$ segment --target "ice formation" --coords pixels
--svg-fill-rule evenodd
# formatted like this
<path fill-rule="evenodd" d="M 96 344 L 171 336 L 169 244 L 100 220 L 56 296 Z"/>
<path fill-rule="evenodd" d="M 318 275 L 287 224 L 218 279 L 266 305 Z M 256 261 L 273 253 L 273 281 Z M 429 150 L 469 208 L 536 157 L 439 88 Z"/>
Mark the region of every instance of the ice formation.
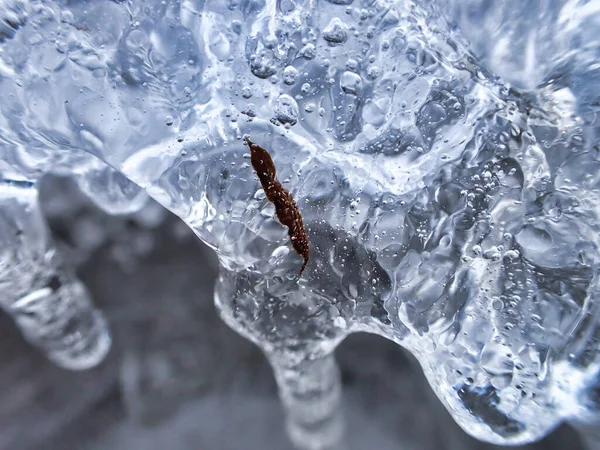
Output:
<path fill-rule="evenodd" d="M 91 304 L 83 286 L 60 262 L 37 208 L 37 181 L 46 173 L 70 174 L 90 197 L 110 213 L 135 211 L 149 195 L 180 217 L 218 254 L 221 268 L 215 299 L 224 322 L 262 348 L 274 369 L 292 440 L 302 449 L 330 448 L 343 438 L 340 379 L 332 351 L 350 332 L 378 333 L 416 355 L 435 392 L 462 428 L 477 438 L 496 443 L 522 443 L 540 438 L 562 421 L 597 421 L 599 229 L 600 164 L 598 126 L 600 8 L 597 3 L 578 0 L 541 2 L 527 1 L 247 0 L 0 1 L 0 168 L 1 304 L 31 340 L 61 366 L 80 369 L 101 361 L 110 341 L 104 320 Z M 296 198 L 310 236 L 311 260 L 299 281 L 297 276 L 302 260 L 293 250 L 251 167 L 245 137 L 270 150 L 283 186 Z"/>

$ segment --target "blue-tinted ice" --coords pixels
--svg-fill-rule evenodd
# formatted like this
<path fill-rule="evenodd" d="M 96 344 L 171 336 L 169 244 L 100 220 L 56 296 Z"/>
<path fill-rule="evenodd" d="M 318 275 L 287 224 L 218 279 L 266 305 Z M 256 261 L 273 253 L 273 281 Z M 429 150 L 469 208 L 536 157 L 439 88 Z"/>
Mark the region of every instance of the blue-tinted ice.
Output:
<path fill-rule="evenodd" d="M 26 336 L 58 363 L 71 368 L 85 368 L 102 360 L 110 341 L 104 320 L 92 306 L 84 287 L 65 267 L 50 242 L 36 202 L 36 182 L 48 172 L 72 175 L 89 196 L 110 213 L 132 212 L 143 205 L 147 193 L 183 219 L 218 255 L 222 266 L 215 299 L 224 321 L 263 349 L 275 371 L 291 437 L 299 448 L 321 449 L 336 446 L 343 435 L 339 373 L 331 352 L 348 334 L 361 331 L 377 333 L 400 344 L 417 356 L 431 385 L 458 423 L 474 437 L 497 443 L 522 443 L 541 437 L 563 420 L 589 422 L 597 419 L 599 284 L 600 132 L 600 6 L 588 1 L 458 1 L 314 0 L 50 1 L 0 0 L 0 305 L 16 319 Z M 279 224 L 251 166 L 244 135 L 270 151 L 283 186 L 295 196 L 310 234 L 311 262 L 298 282 L 301 259 L 291 248 L 285 228 Z"/>

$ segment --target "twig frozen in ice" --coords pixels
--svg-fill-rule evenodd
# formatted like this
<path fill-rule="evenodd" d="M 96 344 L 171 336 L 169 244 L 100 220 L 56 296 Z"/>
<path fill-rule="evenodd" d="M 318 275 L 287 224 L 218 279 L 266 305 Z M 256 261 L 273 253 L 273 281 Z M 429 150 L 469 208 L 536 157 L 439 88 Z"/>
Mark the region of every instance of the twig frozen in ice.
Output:
<path fill-rule="evenodd" d="M 300 273 L 301 276 L 309 260 L 310 252 L 308 241 L 308 235 L 305 229 L 300 211 L 291 194 L 283 187 L 276 177 L 276 169 L 272 159 L 267 150 L 253 143 L 246 136 L 245 141 L 250 148 L 251 154 L 251 163 L 259 179 L 268 200 L 274 204 L 277 216 L 281 224 L 288 226 L 288 233 L 293 248 L 298 254 L 302 256 L 304 261 Z"/>

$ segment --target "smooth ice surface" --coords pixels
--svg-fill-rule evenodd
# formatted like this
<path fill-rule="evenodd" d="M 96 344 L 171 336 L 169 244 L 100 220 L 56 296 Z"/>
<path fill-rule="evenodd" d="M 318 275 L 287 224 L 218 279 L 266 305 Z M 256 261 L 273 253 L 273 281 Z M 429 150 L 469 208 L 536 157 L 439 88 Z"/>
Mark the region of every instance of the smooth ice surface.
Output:
<path fill-rule="evenodd" d="M 39 178 L 49 172 L 71 174 L 86 193 L 110 213 L 131 212 L 143 206 L 147 193 L 179 216 L 219 255 L 221 270 L 215 298 L 224 322 L 262 347 L 273 367 L 288 417 L 288 433 L 300 448 L 335 447 L 342 435 L 339 373 L 331 352 L 350 333 L 364 331 L 380 334 L 413 352 L 434 389 L 460 426 L 478 438 L 499 443 L 518 443 L 538 439 L 564 419 L 591 421 L 596 415 L 598 272 L 598 63 L 600 10 L 594 2 L 421 2 L 373 0 L 85 1 L 41 1 L 5 0 L 0 3 L 0 175 L 6 186 L 23 185 L 32 193 Z M 246 135 L 271 152 L 282 184 L 295 196 L 310 234 L 311 260 L 301 279 L 296 278 L 302 260 L 290 248 L 286 230 L 278 223 L 252 169 L 242 138 Z M 42 220 L 25 221 L 14 243 L 19 273 L 39 250 L 36 236 L 45 229 Z M 109 341 L 98 317 L 80 332 L 83 357 L 97 362 Z M 51 298 L 73 298 L 60 290 L 53 295 L 25 292 L 21 302 L 38 304 L 41 312 L 50 312 Z M 0 275 L 31 290 L 32 280 L 4 269 Z M 82 289 L 76 287 L 86 317 L 97 317 Z M 0 211 L 11 218 L 11 202 Z"/>

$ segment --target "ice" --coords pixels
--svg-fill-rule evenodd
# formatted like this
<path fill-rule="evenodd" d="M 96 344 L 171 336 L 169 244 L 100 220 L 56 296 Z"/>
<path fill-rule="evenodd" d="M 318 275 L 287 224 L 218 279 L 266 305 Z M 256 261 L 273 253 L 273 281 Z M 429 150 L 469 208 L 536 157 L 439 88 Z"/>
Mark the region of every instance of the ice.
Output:
<path fill-rule="evenodd" d="M 0 144 L 2 267 L 2 306 L 13 316 L 27 337 L 63 367 L 85 368 L 101 360 L 110 339 L 82 284 L 64 266 L 47 237 L 36 199 L 40 178 L 47 173 L 69 174 L 98 205 L 113 215 L 140 210 L 149 195 L 176 214 L 218 254 L 221 268 L 214 299 L 225 323 L 263 349 L 272 365 L 286 412 L 288 433 L 298 449 L 336 448 L 344 439 L 340 379 L 332 352 L 350 333 L 369 332 L 386 337 L 414 353 L 440 400 L 468 434 L 493 443 L 516 444 L 539 439 L 566 419 L 591 429 L 597 421 L 598 331 L 598 170 L 597 77 L 599 10 L 592 2 L 455 2 L 274 0 L 85 2 L 3 0 L 0 4 Z M 286 229 L 279 223 L 251 167 L 243 136 L 267 149 L 275 161 L 279 181 L 294 195 L 308 228 L 312 258 L 299 280 L 300 257 L 290 249 Z"/>
<path fill-rule="evenodd" d="M 81 370 L 95 365 L 103 359 L 110 347 L 110 339 L 105 321 L 102 315 L 92 307 L 86 288 L 61 262 L 56 250 L 48 239 L 46 226 L 40 213 L 35 191 L 30 182 L 2 179 L 0 186 L 0 239 L 1 245 L 0 306 L 13 318 L 27 340 L 37 345 L 52 361 L 65 368 Z"/>

